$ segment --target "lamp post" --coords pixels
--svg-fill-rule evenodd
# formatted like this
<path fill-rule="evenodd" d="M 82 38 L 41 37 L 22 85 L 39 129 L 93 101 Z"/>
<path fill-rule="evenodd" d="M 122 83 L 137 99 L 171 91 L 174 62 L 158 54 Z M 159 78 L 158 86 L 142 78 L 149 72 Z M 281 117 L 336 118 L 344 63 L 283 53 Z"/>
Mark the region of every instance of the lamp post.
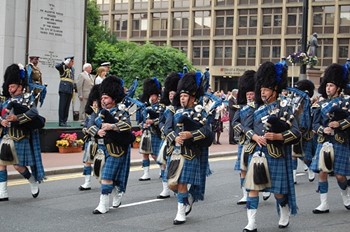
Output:
<path fill-rule="evenodd" d="M 308 31 L 307 33 L 308 17 L 308 0 L 303 0 L 303 12 L 302 31 L 302 36 L 301 40 L 302 46 L 302 52 L 307 53 L 307 37 Z M 306 64 L 302 64 L 300 67 L 300 73 L 299 80 L 307 79 L 306 78 Z"/>

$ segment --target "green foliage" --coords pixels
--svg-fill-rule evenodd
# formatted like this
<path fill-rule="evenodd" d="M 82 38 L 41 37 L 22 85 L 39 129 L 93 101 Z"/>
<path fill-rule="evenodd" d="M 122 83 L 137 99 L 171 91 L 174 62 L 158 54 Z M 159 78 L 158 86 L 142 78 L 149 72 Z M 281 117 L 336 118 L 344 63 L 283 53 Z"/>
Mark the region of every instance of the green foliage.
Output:
<path fill-rule="evenodd" d="M 91 61 L 95 55 L 96 49 L 96 47 L 99 42 L 106 41 L 113 44 L 117 41 L 115 36 L 111 33 L 104 27 L 100 24 L 100 15 L 99 10 L 97 6 L 96 0 L 89 0 L 87 3 L 86 19 L 87 21 L 87 61 Z"/>
<path fill-rule="evenodd" d="M 97 43 L 95 57 L 94 55 L 93 63 L 99 64 L 104 61 L 109 61 L 111 64 L 110 74 L 116 75 L 124 80 L 127 87 L 130 86 L 132 81 L 137 77 L 139 77 L 139 86 L 142 86 L 143 80 L 147 78 L 157 77 L 162 84 L 164 80 L 167 75 L 172 72 L 182 72 L 183 65 L 187 64 L 189 70 L 194 70 L 193 66 L 188 60 L 185 54 L 177 49 L 167 46 L 158 46 L 148 43 L 141 45 L 131 42 L 119 41 L 114 44 L 111 44 L 105 41 Z M 141 92 L 142 87 L 138 87 L 137 93 Z"/>
<path fill-rule="evenodd" d="M 87 3 L 87 10 L 86 14 L 87 20 L 87 61 L 91 63 L 93 67 L 93 73 L 97 69 L 102 62 L 111 62 L 111 68 L 109 73 L 117 76 L 123 79 L 126 87 L 130 86 L 133 80 L 137 77 L 140 79 L 137 94 L 141 92 L 143 80 L 147 78 L 157 77 L 162 84 L 167 75 L 172 72 L 182 72 L 183 65 L 187 64 L 189 71 L 194 70 L 194 68 L 183 52 L 169 46 L 159 46 L 149 43 L 142 45 L 133 42 L 117 41 L 116 37 L 100 24 L 100 17 L 99 10 L 97 6 L 96 0 L 89 0 Z"/>

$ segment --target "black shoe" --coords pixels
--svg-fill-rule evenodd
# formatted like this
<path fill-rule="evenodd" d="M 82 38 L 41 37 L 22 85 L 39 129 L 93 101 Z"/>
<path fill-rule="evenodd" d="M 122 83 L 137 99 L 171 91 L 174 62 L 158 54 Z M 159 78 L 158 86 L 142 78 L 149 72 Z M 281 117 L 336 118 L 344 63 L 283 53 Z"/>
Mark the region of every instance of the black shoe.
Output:
<path fill-rule="evenodd" d="M 66 127 L 66 124 L 64 123 L 59 123 L 59 126 L 62 127 Z"/>
<path fill-rule="evenodd" d="M 0 202 L 5 201 L 9 201 L 9 198 L 7 196 L 6 198 L 2 198 L 1 197 Z"/>
<path fill-rule="evenodd" d="M 79 186 L 79 190 L 82 191 L 92 190 L 91 189 L 91 187 L 85 188 L 81 186 Z"/>
<path fill-rule="evenodd" d="M 40 192 L 40 189 L 38 189 L 38 192 L 34 194 L 32 194 L 33 198 L 37 198 Z"/>
<path fill-rule="evenodd" d="M 288 221 L 287 225 L 281 225 L 277 226 L 281 229 L 285 229 L 284 228 L 288 227 L 289 223 Z"/>
<path fill-rule="evenodd" d="M 165 196 L 159 195 L 158 194 L 157 199 L 163 199 L 170 198 L 170 195 Z"/>
<path fill-rule="evenodd" d="M 347 205 L 349 206 L 344 205 L 347 210 L 350 210 L 350 205 Z"/>
<path fill-rule="evenodd" d="M 120 208 L 118 207 L 122 204 L 121 203 L 120 201 L 119 205 L 115 206 L 111 206 L 114 208 Z"/>
<path fill-rule="evenodd" d="M 248 202 L 244 201 L 239 201 L 238 200 L 237 205 L 244 205 Z"/>
<path fill-rule="evenodd" d="M 271 193 L 267 196 L 263 196 L 263 200 L 266 201 L 270 198 L 271 194 Z"/>
<path fill-rule="evenodd" d="M 175 225 L 180 225 L 185 223 L 187 221 L 182 221 L 174 220 L 173 223 Z"/>
<path fill-rule="evenodd" d="M 152 178 L 147 178 L 145 179 L 139 178 L 139 181 L 150 181 L 151 179 Z"/>
<path fill-rule="evenodd" d="M 96 214 L 103 214 L 98 210 L 96 209 L 91 213 Z"/>
<path fill-rule="evenodd" d="M 257 232 L 257 229 L 250 230 L 245 228 L 244 230 L 243 228 L 243 232 Z"/>
<path fill-rule="evenodd" d="M 315 214 L 322 214 L 329 213 L 329 209 L 323 211 L 316 209 L 315 208 L 312 212 Z"/>

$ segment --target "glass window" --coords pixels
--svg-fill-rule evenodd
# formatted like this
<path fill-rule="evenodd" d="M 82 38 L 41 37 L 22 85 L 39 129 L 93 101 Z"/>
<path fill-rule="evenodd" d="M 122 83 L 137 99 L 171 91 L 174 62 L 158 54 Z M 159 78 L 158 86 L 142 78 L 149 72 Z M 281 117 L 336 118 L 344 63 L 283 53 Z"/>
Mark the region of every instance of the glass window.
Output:
<path fill-rule="evenodd" d="M 340 25 L 346 25 L 350 26 L 350 5 L 346 6 L 340 6 Z"/>
<path fill-rule="evenodd" d="M 217 17 L 216 20 L 216 28 L 223 28 L 224 26 L 224 22 L 225 18 L 223 17 Z"/>
<path fill-rule="evenodd" d="M 231 58 L 232 56 L 232 47 L 225 47 L 225 56 L 223 57 L 227 58 Z"/>
<path fill-rule="evenodd" d="M 271 27 L 271 16 L 263 16 L 263 26 L 266 27 Z"/>
<path fill-rule="evenodd" d="M 203 47 L 203 58 L 209 58 L 209 55 L 210 51 L 209 47 Z"/>
<path fill-rule="evenodd" d="M 247 16 L 240 16 L 239 19 L 239 27 L 247 27 L 247 23 L 248 19 L 247 21 Z"/>
<path fill-rule="evenodd" d="M 270 57 L 270 47 L 262 47 L 262 57 L 266 57 L 264 58 L 269 57 Z"/>
<path fill-rule="evenodd" d="M 193 57 L 196 58 L 200 58 L 201 57 L 200 54 L 200 47 L 194 47 L 193 50 Z"/>
<path fill-rule="evenodd" d="M 246 47 L 238 47 L 238 57 L 241 58 L 245 58 L 246 56 Z"/>
<path fill-rule="evenodd" d="M 227 17 L 226 20 L 226 27 L 234 28 L 233 27 L 233 23 L 234 25 L 233 20 L 234 22 L 234 17 Z"/>
<path fill-rule="evenodd" d="M 257 27 L 257 16 L 250 16 L 249 26 L 252 27 Z"/>
<path fill-rule="evenodd" d="M 297 16 L 295 15 L 288 15 L 288 26 L 294 26 L 298 25 L 296 24 L 296 20 Z"/>
<path fill-rule="evenodd" d="M 324 46 L 324 51 L 323 56 L 326 57 L 332 57 L 333 47 L 331 46 Z"/>
<path fill-rule="evenodd" d="M 256 56 L 256 47 L 248 47 L 248 57 L 251 58 L 255 58 Z"/>
<path fill-rule="evenodd" d="M 215 47 L 215 58 L 221 58 L 223 54 L 223 48 L 221 47 Z"/>

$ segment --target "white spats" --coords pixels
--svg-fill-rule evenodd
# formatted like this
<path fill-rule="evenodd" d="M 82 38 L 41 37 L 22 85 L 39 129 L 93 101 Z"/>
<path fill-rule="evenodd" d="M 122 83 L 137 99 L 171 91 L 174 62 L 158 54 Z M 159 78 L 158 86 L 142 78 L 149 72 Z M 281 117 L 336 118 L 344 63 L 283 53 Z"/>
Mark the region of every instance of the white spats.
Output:
<path fill-rule="evenodd" d="M 289 224 L 289 215 L 290 217 L 289 207 L 290 206 L 286 205 L 283 207 L 282 208 L 279 204 L 280 213 L 279 226 L 279 228 L 286 228 Z"/>
<path fill-rule="evenodd" d="M 100 200 L 99 204 L 95 210 L 94 209 L 93 214 L 103 214 L 108 212 L 109 210 L 109 195 L 103 194 L 100 195 Z"/>
<path fill-rule="evenodd" d="M 318 214 L 329 213 L 329 207 L 327 197 L 327 193 L 323 193 L 321 194 L 320 195 L 320 199 L 321 203 L 318 207 L 313 210 L 314 215 L 315 214 Z"/>
<path fill-rule="evenodd" d="M 7 181 L 3 182 L 0 182 L 0 201 L 8 201 L 8 196 L 7 185 Z"/>
<path fill-rule="evenodd" d="M 37 181 L 35 179 L 33 175 L 30 175 L 32 176 L 28 179 L 31 189 L 31 191 L 33 198 L 37 198 L 39 194 L 39 185 Z"/>
<path fill-rule="evenodd" d="M 182 224 L 186 222 L 186 217 L 185 213 L 186 207 L 183 203 L 178 203 L 178 208 L 176 216 L 173 222 L 174 225 L 177 225 Z"/>

